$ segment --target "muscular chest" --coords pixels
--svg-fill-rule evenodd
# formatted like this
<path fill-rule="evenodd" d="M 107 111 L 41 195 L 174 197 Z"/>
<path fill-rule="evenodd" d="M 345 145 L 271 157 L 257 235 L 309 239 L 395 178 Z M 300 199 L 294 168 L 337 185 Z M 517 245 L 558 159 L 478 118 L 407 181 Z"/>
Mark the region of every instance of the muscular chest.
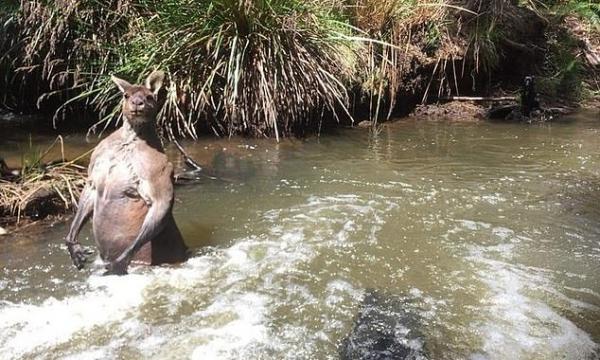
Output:
<path fill-rule="evenodd" d="M 94 164 L 93 169 L 90 174 L 90 181 L 100 197 L 106 199 L 137 198 L 144 197 L 139 193 L 143 193 L 142 188 L 156 179 L 159 175 L 153 170 L 157 162 L 164 161 L 164 154 L 153 154 L 148 152 L 151 151 L 138 144 L 132 144 L 127 146 L 117 146 L 97 154 Z"/>
<path fill-rule="evenodd" d="M 113 153 L 109 154 L 103 154 L 96 159 L 93 170 L 90 174 L 90 181 L 93 187 L 101 197 L 117 197 L 128 194 L 133 195 L 137 192 L 139 185 L 142 180 L 136 165 L 131 157 L 125 157 L 118 153 Z"/>

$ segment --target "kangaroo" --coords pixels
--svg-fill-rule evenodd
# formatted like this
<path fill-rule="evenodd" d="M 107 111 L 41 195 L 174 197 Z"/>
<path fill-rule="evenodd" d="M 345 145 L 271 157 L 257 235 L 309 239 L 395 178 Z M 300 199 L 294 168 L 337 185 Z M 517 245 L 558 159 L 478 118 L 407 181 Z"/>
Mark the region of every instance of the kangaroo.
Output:
<path fill-rule="evenodd" d="M 88 169 L 87 183 L 82 192 L 77 211 L 66 238 L 66 244 L 73 263 L 78 269 L 82 269 L 87 259 L 87 254 L 77 239 L 82 226 L 92 216 L 93 235 L 101 257 L 106 264 L 107 274 L 126 274 L 130 262 L 152 265 L 181 262 L 187 260 L 187 248 L 173 218 L 172 211 L 174 197 L 173 180 L 173 166 L 167 159 L 156 131 L 155 119 L 159 109 L 157 96 L 164 79 L 164 72 L 154 71 L 146 80 L 144 85 L 133 85 L 122 79 L 112 76 L 112 80 L 123 94 L 122 112 L 124 119 L 122 127 L 100 142 L 93 151 Z"/>

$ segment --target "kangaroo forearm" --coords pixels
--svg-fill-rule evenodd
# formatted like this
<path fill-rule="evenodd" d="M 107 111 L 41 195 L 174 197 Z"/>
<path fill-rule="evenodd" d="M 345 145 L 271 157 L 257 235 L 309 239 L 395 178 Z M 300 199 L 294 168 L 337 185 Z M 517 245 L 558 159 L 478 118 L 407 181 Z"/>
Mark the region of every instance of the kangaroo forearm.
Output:
<path fill-rule="evenodd" d="M 116 261 L 119 262 L 132 257 L 144 245 L 149 241 L 158 236 L 165 226 L 165 222 L 164 220 L 170 207 L 152 206 L 146 216 L 138 235 L 132 244 L 118 257 Z"/>
<path fill-rule="evenodd" d="M 67 235 L 66 240 L 67 243 L 70 244 L 78 243 L 77 238 L 83 226 L 89 218 L 93 211 L 93 205 L 92 192 L 87 185 L 82 192 L 75 217 Z"/>

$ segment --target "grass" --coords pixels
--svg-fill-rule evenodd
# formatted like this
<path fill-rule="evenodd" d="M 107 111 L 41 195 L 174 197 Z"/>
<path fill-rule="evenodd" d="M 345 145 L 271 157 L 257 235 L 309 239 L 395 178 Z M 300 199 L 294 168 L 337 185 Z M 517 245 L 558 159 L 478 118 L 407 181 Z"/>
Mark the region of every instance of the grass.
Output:
<path fill-rule="evenodd" d="M 366 41 L 357 76 L 361 92 L 365 97 L 364 101 L 368 104 L 370 117 L 375 131 L 379 119 L 389 119 L 395 109 L 397 99 L 400 93 L 418 93 L 421 89 L 409 80 L 424 66 L 431 66 L 431 59 L 447 58 L 450 54 L 446 29 L 446 18 L 450 8 L 445 0 L 426 1 L 422 0 L 358 0 L 353 7 L 350 18 L 354 27 L 361 36 L 377 41 Z M 429 77 L 434 77 L 436 72 L 434 69 Z"/>
<path fill-rule="evenodd" d="M 13 60 L 15 56 L 15 51 L 18 45 L 15 23 L 18 6 L 17 2 L 6 1 L 0 4 L 0 88 L 8 90 L 8 86 L 11 82 L 11 78 L 14 71 L 14 67 Z M 0 104 L 4 104 L 9 107 L 14 107 L 14 100 L 10 91 L 2 91 L 0 94 Z"/>
<path fill-rule="evenodd" d="M 49 88 L 40 87 L 36 97 L 38 104 L 54 97 L 62 104 L 57 111 L 57 119 L 65 114 L 72 105 L 84 105 L 99 112 L 102 119 L 94 129 L 118 120 L 119 95 L 110 82 L 107 75 L 115 73 L 132 81 L 139 80 L 155 68 L 165 69 L 171 76 L 165 96 L 166 103 L 158 119 L 170 131 L 195 137 L 198 123 L 219 135 L 246 134 L 254 136 L 281 136 L 310 124 L 306 124 L 314 115 L 325 111 L 337 116 L 347 108 L 346 78 L 350 76 L 354 55 L 352 44 L 342 36 L 350 30 L 342 22 L 341 13 L 329 8 L 335 2 L 270 0 L 252 1 L 225 0 L 216 2 L 179 0 L 163 1 L 142 0 L 112 1 L 87 1 L 50 3 L 35 1 L 22 5 L 19 15 L 21 37 L 27 44 L 16 60 L 21 64 L 17 72 L 24 77 L 47 83 Z"/>
<path fill-rule="evenodd" d="M 548 55 L 544 67 L 545 75 L 542 79 L 542 86 L 541 90 L 547 95 L 554 97 L 561 95 L 567 99 L 575 101 L 579 100 L 582 96 L 583 86 L 582 88 L 583 65 L 576 52 L 577 44 L 575 40 L 567 33 L 563 31 L 551 35 L 548 44 L 551 50 Z"/>
<path fill-rule="evenodd" d="M 366 106 L 374 125 L 392 115 L 401 96 L 418 96 L 425 100 L 459 92 L 460 83 L 490 77 L 507 57 L 505 44 L 517 34 L 526 41 L 515 45 L 528 49 L 525 11 L 504 0 L 480 0 L 452 2 L 448 0 L 165 0 L 130 0 L 24 1 L 0 8 L 0 49 L 4 54 L 0 59 L 0 101 L 8 108 L 36 107 L 55 111 L 55 121 L 79 122 L 81 109 L 88 109 L 100 116 L 91 131 L 103 130 L 119 122 L 120 95 L 108 78 L 111 73 L 137 83 L 157 67 L 165 70 L 170 77 L 162 97 L 166 101 L 158 120 L 164 135 L 183 135 L 196 138 L 200 129 L 220 136 L 243 135 L 276 138 L 318 130 L 324 120 L 352 119 L 353 105 Z M 561 13 L 577 13 L 584 17 L 592 30 L 598 27 L 598 4 L 590 0 L 547 1 L 521 0 L 522 4 L 534 10 L 542 18 Z"/>
<path fill-rule="evenodd" d="M 596 56 L 600 56 L 600 3 L 588 0 L 563 0 L 537 4 L 536 10 L 540 11 L 540 5 L 545 11 L 550 25 L 547 34 L 547 50 L 540 78 L 540 90 L 546 95 L 552 97 L 560 97 L 572 102 L 578 102 L 587 97 L 595 97 L 600 89 L 598 73 L 593 67 L 598 65 L 590 65 L 586 59 L 586 52 L 595 46 L 597 54 Z"/>

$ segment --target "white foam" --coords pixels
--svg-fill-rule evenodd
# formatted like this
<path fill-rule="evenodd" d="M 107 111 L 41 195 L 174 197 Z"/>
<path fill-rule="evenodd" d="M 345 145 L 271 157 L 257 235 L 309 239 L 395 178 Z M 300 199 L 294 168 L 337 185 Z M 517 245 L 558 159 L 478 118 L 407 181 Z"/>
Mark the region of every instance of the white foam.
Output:
<path fill-rule="evenodd" d="M 265 296 L 253 293 L 246 293 L 232 299 L 226 296 L 220 296 L 210 307 L 194 316 L 221 318 L 217 323 L 221 326 L 214 326 L 208 325 L 197 330 L 191 336 L 204 342 L 193 350 L 192 359 L 200 359 L 204 360 L 236 358 L 250 358 L 243 355 L 250 351 L 253 346 L 265 345 L 271 342 L 265 322 L 265 316 L 267 300 Z"/>
<path fill-rule="evenodd" d="M 0 352 L 10 358 L 35 357 L 42 353 L 57 351 L 63 356 L 92 359 L 119 356 L 120 348 L 125 347 L 149 357 L 160 355 L 161 349 L 177 345 L 176 354 L 200 359 L 255 358 L 252 354 L 269 349 L 283 353 L 280 333 L 273 333 L 269 327 L 273 301 L 282 301 L 284 296 L 295 296 L 310 306 L 331 307 L 326 313 L 335 313 L 338 306 L 359 297 L 351 284 L 340 278 L 329 283 L 324 294 L 314 294 L 309 287 L 288 281 L 300 273 L 302 268 L 318 256 L 323 248 L 345 247 L 352 243 L 358 232 L 363 239 L 365 231 L 369 241 L 377 241 L 377 233 L 383 224 L 386 210 L 395 207 L 391 201 L 369 195 L 367 200 L 358 195 L 312 196 L 304 203 L 291 208 L 275 209 L 264 213 L 258 227 L 265 231 L 236 241 L 231 247 L 193 258 L 179 267 L 135 268 L 130 275 L 122 277 L 91 275 L 80 295 L 59 299 L 49 298 L 37 305 L 0 303 Z M 309 353 L 317 347 L 316 343 L 332 341 L 328 337 L 344 326 L 338 317 L 352 318 L 352 314 L 337 312 L 320 334 L 313 334 L 301 347 Z M 303 324 L 291 324 L 281 330 L 289 335 L 285 343 L 286 348 L 304 340 L 306 330 Z M 162 317 L 167 318 L 184 314 L 176 323 L 163 322 Z M 95 331 L 112 335 L 105 339 L 95 337 Z M 59 281 L 53 281 L 55 286 L 65 286 Z M 151 308 L 159 303 L 160 308 Z M 365 217 L 359 221 L 354 217 Z"/>
<path fill-rule="evenodd" d="M 586 358 L 598 350 L 597 346 L 587 333 L 579 328 L 569 320 L 557 312 L 542 300 L 526 294 L 529 287 L 548 283 L 540 275 L 522 271 L 515 267 L 503 262 L 478 256 L 470 258 L 479 262 L 484 267 L 479 272 L 482 279 L 489 289 L 488 297 L 484 300 L 482 309 L 485 309 L 487 320 L 478 326 L 482 335 L 483 345 L 482 349 L 488 359 L 514 359 L 527 357 L 544 358 L 564 357 L 571 359 Z"/>
<path fill-rule="evenodd" d="M 131 309 L 141 304 L 143 300 L 142 291 L 150 281 L 146 276 L 132 274 L 124 277 L 108 276 L 109 277 L 91 276 L 88 282 L 91 288 L 90 292 L 60 300 L 53 298 L 49 298 L 40 305 L 14 304 L 7 305 L 0 309 L 0 330 L 4 334 L 2 346 L 4 354 L 9 354 L 14 358 L 20 358 L 24 355 L 33 351 L 40 347 L 48 347 L 66 342 L 79 332 L 90 330 L 93 327 L 123 320 Z"/>
<path fill-rule="evenodd" d="M 483 222 L 476 221 L 470 220 L 463 219 L 459 220 L 456 220 L 462 227 L 467 229 L 468 230 L 472 230 L 487 229 L 491 228 L 491 224 Z"/>
<path fill-rule="evenodd" d="M 93 348 L 95 349 L 88 350 L 64 357 L 63 360 L 98 360 L 107 359 L 112 357 L 107 350 L 103 349 Z"/>

